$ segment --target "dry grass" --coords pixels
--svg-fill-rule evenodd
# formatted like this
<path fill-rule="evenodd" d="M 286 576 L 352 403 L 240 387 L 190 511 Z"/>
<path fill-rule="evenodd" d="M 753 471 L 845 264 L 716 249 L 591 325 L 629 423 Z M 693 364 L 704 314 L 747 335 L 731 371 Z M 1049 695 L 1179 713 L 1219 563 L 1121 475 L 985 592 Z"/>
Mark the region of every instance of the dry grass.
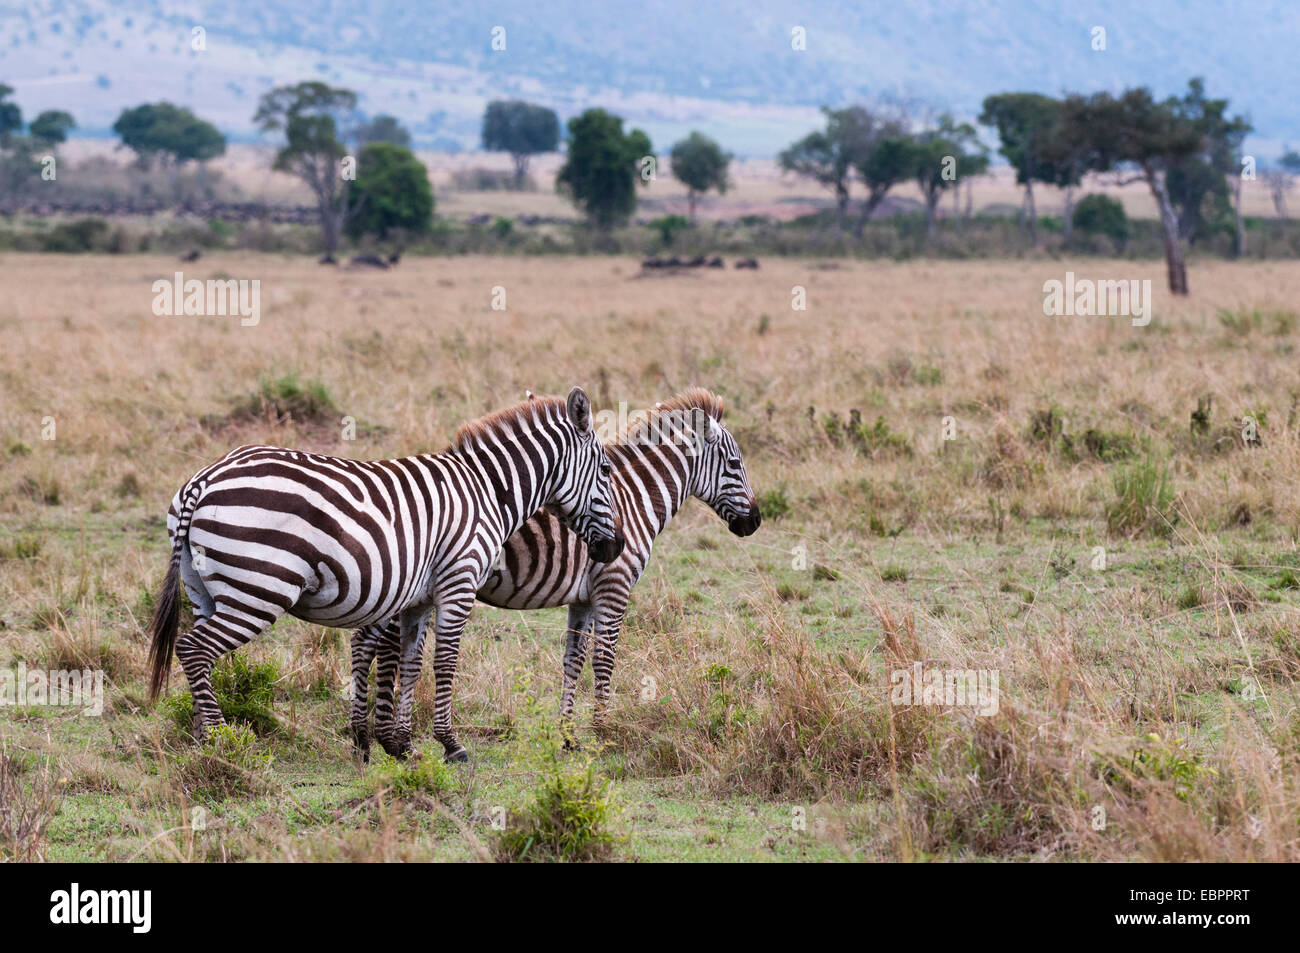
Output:
<path fill-rule="evenodd" d="M 560 616 L 476 612 L 457 681 L 457 716 L 481 764 L 433 806 L 368 798 L 346 755 L 346 640 L 298 622 L 244 651 L 276 666 L 275 716 L 284 728 L 242 750 L 278 784 L 302 775 L 319 789 L 227 787 L 247 810 L 214 841 L 193 834 L 188 814 L 209 773 L 144 702 L 142 626 L 166 558 L 162 513 L 187 475 L 239 442 L 268 441 L 367 458 L 441 448 L 460 422 L 533 392 L 558 393 L 582 382 L 601 408 L 642 407 L 692 383 L 719 390 L 769 516 L 757 537 L 738 543 L 702 507 L 690 506 L 665 537 L 624 627 L 609 734 L 583 738 L 600 769 L 634 800 L 626 819 L 632 856 L 654 856 L 665 815 L 677 809 L 688 832 L 708 813 L 746 804 L 765 850 L 811 851 L 810 840 L 768 833 L 800 805 L 817 816 L 828 857 L 1300 860 L 1299 582 L 1300 444 L 1296 321 L 1238 322 L 1223 314 L 1289 313 L 1300 298 L 1300 265 L 1193 263 L 1190 300 L 1165 297 L 1158 262 L 862 263 L 827 271 L 799 261 L 649 280 L 627 259 L 414 259 L 385 274 L 343 273 L 295 259 L 216 254 L 186 275 L 261 279 L 263 319 L 154 317 L 150 282 L 176 270 L 172 260 L 9 255 L 0 260 L 0 663 L 105 669 L 110 695 L 103 724 L 89 731 L 61 713 L 20 712 L 0 723 L 0 737 L 53 759 L 70 785 L 51 834 L 67 857 L 87 849 L 58 833 L 59 818 L 107 802 L 124 814 L 102 854 L 122 859 L 419 859 L 487 856 L 486 805 L 528 803 L 531 726 L 550 723 L 558 695 Z M 1070 268 L 1087 278 L 1153 278 L 1156 320 L 1140 329 L 1119 318 L 1044 318 L 1040 286 Z M 997 715 L 889 704 L 889 672 L 912 665 L 999 671 L 1003 694 Z M 293 374 L 315 407 L 243 413 Z M 1125 475 L 1149 461 L 1167 470 L 1171 496 L 1154 507 Z M 417 692 L 416 732 L 427 735 L 431 679 Z M 1239 437 L 1244 414 L 1262 422 L 1258 443 Z M 792 286 L 807 288 L 809 311 L 790 311 Z M 1209 421 L 1193 427 L 1199 398 L 1213 394 Z M 507 289 L 508 311 L 490 309 L 494 286 Z M 357 439 L 344 440 L 344 417 L 355 418 Z M 697 846 L 724 835 L 684 833 Z M 39 794 L 29 771 L 15 783 Z"/>

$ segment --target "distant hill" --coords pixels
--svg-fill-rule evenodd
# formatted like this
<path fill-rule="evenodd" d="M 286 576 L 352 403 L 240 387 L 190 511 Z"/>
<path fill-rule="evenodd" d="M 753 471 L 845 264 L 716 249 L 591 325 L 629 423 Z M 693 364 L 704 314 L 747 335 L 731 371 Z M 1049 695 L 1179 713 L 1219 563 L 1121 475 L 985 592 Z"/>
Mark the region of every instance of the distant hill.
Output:
<path fill-rule="evenodd" d="M 709 4 L 648 0 L 626 3 L 441 0 L 436 5 L 387 0 L 347 4 L 304 0 L 196 0 L 193 18 L 164 0 L 52 0 L 0 8 L 0 81 L 15 87 L 26 113 L 57 107 L 73 111 L 85 134 L 105 134 L 122 107 L 165 97 L 192 107 L 236 139 L 256 136 L 250 120 L 261 92 L 280 83 L 313 77 L 359 90 L 368 112 L 391 112 L 409 126 L 421 146 L 445 150 L 476 147 L 483 103 L 492 98 L 518 96 L 549 104 L 566 117 L 594 104 L 610 107 L 647 131 L 661 148 L 692 127 L 705 129 L 741 155 L 770 155 L 818 123 L 817 106 L 891 98 L 972 116 L 987 93 L 1025 88 L 1050 93 L 1149 85 L 1160 95 L 1181 91 L 1190 76 L 1205 75 L 1211 95 L 1225 95 L 1257 125 L 1250 147 L 1263 156 L 1275 155 L 1284 140 L 1300 143 L 1300 116 L 1295 107 L 1295 50 L 1300 44 L 1300 5 L 1290 0 L 1243 0 L 1229 7 L 1209 0 L 1118 0 L 1060 5 L 1033 0 L 880 3 L 821 0 L 805 11 L 764 0 L 715 0 Z M 1093 51 L 1090 30 L 1105 27 L 1106 50 Z M 494 26 L 505 27 L 505 51 L 490 48 Z M 205 30 L 206 51 L 191 49 L 192 28 Z M 807 50 L 792 50 L 792 29 L 805 29 Z"/>

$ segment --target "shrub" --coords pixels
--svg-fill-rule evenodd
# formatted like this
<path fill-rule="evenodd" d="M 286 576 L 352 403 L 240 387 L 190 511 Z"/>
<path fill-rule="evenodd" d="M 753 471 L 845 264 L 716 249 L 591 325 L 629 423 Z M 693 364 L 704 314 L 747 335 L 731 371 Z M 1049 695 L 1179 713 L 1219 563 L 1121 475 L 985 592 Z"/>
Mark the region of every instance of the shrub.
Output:
<path fill-rule="evenodd" d="M 382 792 L 397 798 L 407 798 L 420 794 L 429 795 L 435 797 L 452 789 L 456 775 L 437 753 L 426 751 L 422 756 L 402 761 L 380 752 L 366 773 L 363 784 L 366 790 L 373 796 Z"/>
<path fill-rule="evenodd" d="M 256 747 L 256 736 L 251 727 L 243 724 L 224 724 L 209 728 L 202 746 L 182 758 L 177 765 L 177 779 L 187 795 L 199 800 L 220 800 L 232 797 L 257 795 L 266 791 L 269 786 L 267 775 L 273 758 L 269 753 L 259 752 Z"/>
<path fill-rule="evenodd" d="M 519 812 L 511 812 L 506 829 L 497 836 L 496 852 L 499 859 L 514 861 L 540 861 L 555 860 L 578 861 L 607 859 L 622 839 L 609 828 L 618 813 L 611 796 L 612 782 L 597 775 L 594 764 L 589 762 L 584 766 L 564 766 L 553 753 L 531 804 Z"/>
<path fill-rule="evenodd" d="M 789 513 L 791 509 L 791 504 L 787 496 L 787 492 L 783 484 L 770 488 L 759 495 L 760 510 L 766 518 L 779 519 Z"/>
<path fill-rule="evenodd" d="M 0 861 L 43 861 L 42 845 L 48 825 L 58 810 L 59 798 L 57 787 L 50 775 L 48 764 L 44 772 L 25 781 L 21 776 L 21 764 L 5 752 L 0 752 Z"/>
<path fill-rule="evenodd" d="M 336 420 L 340 413 L 329 389 L 320 381 L 313 379 L 301 381 L 295 371 L 276 378 L 262 377 L 257 391 L 237 404 L 228 419 L 233 422 L 261 419 L 271 416 L 278 421 L 289 419 L 304 423 L 322 424 Z"/>
<path fill-rule="evenodd" d="M 1110 532 L 1134 535 L 1147 528 L 1161 535 L 1169 535 L 1171 520 L 1168 511 L 1175 496 L 1167 464 L 1149 457 L 1142 462 L 1122 470 L 1114 476 L 1115 499 L 1107 508 L 1107 522 Z"/>
<path fill-rule="evenodd" d="M 1121 247 L 1127 242 L 1129 235 L 1129 227 L 1127 217 L 1122 204 L 1117 200 L 1105 195 L 1091 194 L 1084 197 L 1074 208 L 1072 219 L 1074 228 L 1081 233 L 1091 236 L 1104 235 L 1110 237 Z"/>
<path fill-rule="evenodd" d="M 245 653 L 236 652 L 222 657 L 213 668 L 212 685 L 219 706 L 227 719 L 246 723 L 259 735 L 271 734 L 278 730 L 279 723 L 273 712 L 274 688 L 280 676 L 278 667 L 273 661 L 253 665 Z M 193 701 L 191 693 L 187 691 L 163 700 L 164 709 L 183 731 L 191 730 L 193 715 Z"/>

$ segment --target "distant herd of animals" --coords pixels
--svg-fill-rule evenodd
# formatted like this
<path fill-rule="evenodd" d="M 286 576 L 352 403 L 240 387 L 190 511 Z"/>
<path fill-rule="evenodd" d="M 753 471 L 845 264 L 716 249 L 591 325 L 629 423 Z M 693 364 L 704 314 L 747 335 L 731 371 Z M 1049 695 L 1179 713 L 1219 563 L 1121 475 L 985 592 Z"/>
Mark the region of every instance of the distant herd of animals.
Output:
<path fill-rule="evenodd" d="M 707 257 L 702 254 L 689 259 L 683 259 L 676 256 L 666 258 L 656 257 L 647 258 L 642 261 L 641 268 L 649 270 L 661 269 L 708 268 L 722 269 L 726 267 L 723 259 L 719 256 Z M 347 266 L 352 269 L 362 269 L 369 268 L 385 270 L 394 266 L 400 261 L 401 256 L 400 252 L 394 252 L 384 258 L 373 254 L 365 254 L 353 256 Z M 758 269 L 759 265 L 756 259 L 752 258 L 737 259 L 734 264 L 735 269 Z M 201 250 L 192 249 L 179 257 L 182 262 L 190 263 L 198 260 L 201 256 Z M 322 264 L 333 265 L 339 264 L 332 255 L 325 255 L 318 261 Z"/>
<path fill-rule="evenodd" d="M 214 661 L 264 632 L 284 613 L 320 625 L 353 629 L 351 733 L 357 755 L 369 759 L 369 670 L 378 658 L 373 734 L 387 752 L 402 759 L 413 752 L 411 717 L 415 687 L 421 672 L 426 624 L 432 620 L 435 641 L 433 732 L 451 763 L 469 758 L 451 725 L 451 691 L 464 627 L 475 600 L 510 609 L 569 607 L 560 710 L 566 746 L 573 746 L 572 718 L 578 678 L 591 650 L 597 727 L 607 718 L 616 648 L 631 590 L 646 569 L 654 540 L 691 496 L 705 502 L 739 538 L 757 531 L 762 518 L 739 448 L 723 421 L 723 402 L 708 390 L 694 387 L 654 406 L 606 444 L 598 437 L 587 393 L 575 386 L 566 398 L 534 398 L 461 425 L 444 452 L 387 460 L 355 460 L 268 446 L 242 446 L 192 476 L 174 496 L 167 515 L 172 554 L 150 628 L 151 698 L 162 692 L 175 654 L 191 687 L 195 737 L 224 721 L 210 681 Z M 194 608 L 195 628 L 180 634 L 180 587 Z"/>

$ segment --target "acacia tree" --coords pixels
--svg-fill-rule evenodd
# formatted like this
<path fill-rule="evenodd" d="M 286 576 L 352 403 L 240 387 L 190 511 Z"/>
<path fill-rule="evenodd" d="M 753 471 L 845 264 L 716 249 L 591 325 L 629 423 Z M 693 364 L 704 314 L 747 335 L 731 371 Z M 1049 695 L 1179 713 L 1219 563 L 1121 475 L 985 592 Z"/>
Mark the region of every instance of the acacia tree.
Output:
<path fill-rule="evenodd" d="M 226 138 L 211 124 L 197 117 L 190 109 L 164 101 L 123 110 L 112 128 L 126 146 L 135 152 L 140 166 L 148 170 L 156 161 L 174 169 L 188 161 L 204 162 L 225 153 Z"/>
<path fill-rule="evenodd" d="M 932 129 L 926 130 L 913 138 L 907 150 L 911 172 L 922 192 L 926 211 L 926 241 L 933 241 L 937 219 L 937 208 L 946 190 L 955 188 L 968 177 L 983 174 L 987 169 L 989 160 L 974 128 L 966 123 L 958 123 L 949 115 L 943 114 Z"/>
<path fill-rule="evenodd" d="M 10 86 L 0 83 L 0 147 L 7 146 L 10 138 L 15 131 L 21 131 L 23 123 L 21 109 L 16 103 L 4 101 L 15 91 Z"/>
<path fill-rule="evenodd" d="M 1034 181 L 1052 183 L 1058 170 L 1049 163 L 1046 153 L 1056 135 L 1060 117 L 1058 100 L 1036 93 L 1005 93 L 989 96 L 984 100 L 979 122 L 996 128 L 1000 142 L 1000 151 L 1015 171 L 1017 183 L 1025 188 L 1026 214 L 1031 243 L 1037 244 L 1037 213 L 1033 189 Z"/>
<path fill-rule="evenodd" d="M 516 100 L 512 101 L 495 101 L 488 104 L 484 114 L 482 132 L 482 147 L 489 151 L 504 151 L 510 154 L 515 167 L 516 188 L 522 187 L 531 157 L 537 154 L 556 151 L 559 140 L 559 124 L 555 111 L 542 106 Z"/>
<path fill-rule="evenodd" d="M 1085 156 L 1088 169 L 1099 171 L 1120 170 L 1119 184 L 1137 181 L 1145 181 L 1155 200 L 1160 216 L 1169 288 L 1173 294 L 1186 295 L 1188 291 L 1185 261 L 1180 239 L 1178 218 L 1169 192 L 1168 175 L 1170 167 L 1194 154 L 1201 145 L 1201 135 L 1198 129 L 1179 114 L 1170 100 L 1158 102 L 1145 87 L 1127 90 L 1117 97 L 1107 93 L 1067 96 L 1062 103 L 1062 134 L 1075 143 Z M 1124 170 L 1135 170 L 1125 177 Z"/>
<path fill-rule="evenodd" d="M 351 139 L 359 149 L 373 143 L 388 143 L 408 149 L 411 145 L 411 138 L 409 133 L 395 117 L 385 114 L 381 114 L 359 124 L 352 132 Z"/>
<path fill-rule="evenodd" d="M 850 197 L 850 184 L 854 168 L 868 152 L 878 125 L 876 118 L 863 107 L 853 106 L 842 109 L 821 108 L 827 119 L 826 129 L 810 133 L 778 154 L 780 165 L 786 171 L 807 177 L 832 190 L 836 204 L 836 232 L 841 233 Z"/>
<path fill-rule="evenodd" d="M 349 213 L 348 195 L 349 179 L 344 177 L 340 165 L 346 151 L 339 137 L 339 129 L 356 109 L 356 94 L 350 90 L 331 87 L 315 80 L 274 89 L 264 95 L 253 120 L 264 131 L 282 131 L 287 141 L 276 156 L 272 167 L 296 176 L 310 188 L 316 200 L 321 222 L 322 242 L 326 260 L 332 260 Z"/>
<path fill-rule="evenodd" d="M 1300 174 L 1300 154 L 1284 146 L 1284 152 L 1275 165 L 1270 166 L 1264 173 L 1265 180 L 1268 185 L 1277 216 L 1284 219 L 1287 217 L 1286 195 L 1294 186 L 1293 176 Z"/>
<path fill-rule="evenodd" d="M 1244 254 L 1244 232 L 1240 212 L 1240 183 L 1242 145 L 1251 125 L 1245 118 L 1227 116 L 1228 100 L 1206 98 L 1203 80 L 1194 77 L 1189 83 L 1187 92 L 1180 98 L 1171 97 L 1167 102 L 1176 117 L 1199 134 L 1199 145 L 1193 153 L 1171 164 L 1168 174 L 1168 187 L 1171 201 L 1178 215 L 1180 237 L 1192 244 L 1221 228 L 1225 228 L 1234 211 L 1228 180 L 1232 178 L 1238 190 L 1236 206 L 1237 228 L 1237 254 Z"/>
<path fill-rule="evenodd" d="M 638 162 L 653 154 L 649 137 L 638 128 L 624 133 L 621 118 L 594 107 L 568 122 L 569 144 L 567 157 L 557 176 L 557 189 L 570 197 L 596 227 L 605 232 L 635 212 L 637 181 L 644 185 L 649 181 L 638 173 Z"/>
<path fill-rule="evenodd" d="M 66 141 L 68 132 L 77 127 L 74 118 L 68 113 L 64 111 L 51 110 L 40 113 L 29 125 L 29 133 L 34 140 L 47 147 L 52 147 Z"/>
<path fill-rule="evenodd" d="M 671 150 L 672 175 L 687 186 L 690 219 L 695 220 L 697 196 L 715 188 L 720 194 L 724 194 L 729 186 L 728 167 L 733 157 L 730 153 L 724 152 L 717 142 L 699 132 L 691 132 L 687 138 L 676 143 Z"/>

